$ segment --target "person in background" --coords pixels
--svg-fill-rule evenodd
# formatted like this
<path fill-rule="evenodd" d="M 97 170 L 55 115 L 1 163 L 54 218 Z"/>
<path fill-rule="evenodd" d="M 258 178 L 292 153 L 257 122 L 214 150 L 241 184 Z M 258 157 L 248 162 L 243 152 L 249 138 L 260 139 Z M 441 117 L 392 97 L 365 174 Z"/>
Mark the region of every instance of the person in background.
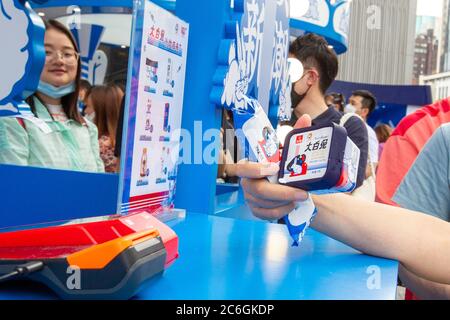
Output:
<path fill-rule="evenodd" d="M 379 143 L 378 156 L 379 160 L 381 157 L 385 143 L 388 140 L 392 133 L 393 129 L 392 127 L 386 124 L 380 124 L 375 128 L 375 132 Z"/>
<path fill-rule="evenodd" d="M 78 107 L 80 112 L 84 117 L 85 113 L 86 103 L 86 99 L 90 92 L 90 91 L 92 88 L 92 87 L 88 80 L 82 79 L 80 81 L 80 87 L 78 99 Z"/>
<path fill-rule="evenodd" d="M 325 100 L 328 107 L 334 107 L 336 111 L 339 111 L 340 113 L 344 113 L 345 101 L 345 96 L 339 93 L 330 93 L 325 96 Z"/>
<path fill-rule="evenodd" d="M 443 220 L 450 222 L 450 123 L 443 125 L 436 130 L 434 134 L 423 148 L 394 194 L 393 201 L 403 208 L 426 213 Z"/>
<path fill-rule="evenodd" d="M 332 107 L 328 107 L 325 101 L 325 93 L 328 89 L 336 77 L 338 72 L 338 61 L 336 53 L 330 48 L 327 42 L 323 37 L 311 33 L 306 35 L 299 37 L 290 45 L 289 52 L 289 57 L 299 60 L 303 64 L 304 68 L 303 76 L 292 85 L 291 97 L 292 102 L 293 112 L 291 119 L 290 126 L 293 127 L 298 119 L 303 115 L 309 115 L 312 119 L 313 126 L 329 125 L 334 124 L 342 124 L 346 129 L 349 137 L 357 146 L 361 150 L 360 163 L 358 168 L 357 187 L 361 187 L 365 179 L 368 150 L 368 139 L 366 126 L 362 120 L 358 117 L 350 117 L 343 123 L 343 115 Z"/>
<path fill-rule="evenodd" d="M 86 104 L 84 110 L 84 117 L 90 121 L 94 123 L 95 123 L 95 118 L 96 114 L 92 104 L 93 103 L 89 103 L 89 96 L 93 88 L 92 88 L 89 93 L 89 95 L 85 98 Z"/>
<path fill-rule="evenodd" d="M 45 62 L 36 93 L 26 99 L 35 117 L 26 119 L 14 118 L 0 118 L 0 163 L 6 164 L 23 165 L 59 169 L 95 172 L 104 172 L 104 165 L 99 155 L 98 132 L 96 126 L 83 118 L 79 112 L 77 104 L 79 94 L 81 69 L 77 45 L 70 31 L 58 21 L 51 20 L 45 22 L 46 31 L 44 40 L 45 54 Z"/>
<path fill-rule="evenodd" d="M 237 183 L 238 179 L 235 173 L 235 167 L 238 154 L 238 147 L 237 138 L 235 137 L 235 133 L 233 115 L 232 111 L 224 109 L 222 113 L 221 140 L 221 149 L 219 155 L 217 181 L 221 183 Z"/>
<path fill-rule="evenodd" d="M 379 202 L 392 205 L 397 205 L 392 199 L 398 187 L 409 170 L 420 152 L 437 129 L 443 124 L 450 122 L 450 98 L 446 98 L 430 105 L 424 106 L 401 120 L 384 146 L 382 157 L 379 162 L 377 173 L 376 188 L 376 200 Z"/>
<path fill-rule="evenodd" d="M 368 134 L 369 144 L 368 163 L 369 165 L 366 171 L 366 179 L 372 175 L 372 171 L 375 172 L 378 162 L 379 143 L 374 130 L 367 123 L 368 118 L 374 110 L 377 104 L 376 100 L 372 93 L 368 91 L 364 90 L 358 90 L 353 92 L 351 97 L 349 99 L 349 103 L 345 108 L 345 113 L 355 113 L 363 119 L 366 125 L 367 130 Z M 370 166 L 371 163 L 372 169 Z"/>
<path fill-rule="evenodd" d="M 116 139 L 117 126 L 118 122 L 121 104 L 124 94 L 122 90 L 117 85 L 109 85 L 105 86 L 97 86 L 93 87 L 87 99 L 87 106 L 92 109 L 95 114 L 94 122 L 98 129 L 98 135 L 100 150 L 100 156 L 104 163 L 105 167 L 105 171 L 111 173 L 118 172 L 118 159 L 114 154 Z"/>

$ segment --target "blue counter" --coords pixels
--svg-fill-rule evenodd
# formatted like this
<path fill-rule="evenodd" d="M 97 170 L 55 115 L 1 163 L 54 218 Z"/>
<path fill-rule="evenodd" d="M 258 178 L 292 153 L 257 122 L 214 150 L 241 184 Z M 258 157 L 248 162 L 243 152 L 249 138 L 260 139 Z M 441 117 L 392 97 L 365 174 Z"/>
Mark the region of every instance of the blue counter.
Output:
<path fill-rule="evenodd" d="M 155 278 L 144 286 L 136 299 L 302 299 L 395 299 L 398 263 L 394 261 L 364 255 L 343 244 L 312 230 L 308 232 L 300 248 L 293 248 L 285 226 L 257 221 L 247 221 L 208 215 L 188 213 L 184 220 L 168 222 L 179 236 L 179 246 L 180 257 L 162 276 Z M 54 299 L 54 295 L 42 286 L 21 283 L 0 285 L 0 299 Z M 380 271 L 380 285 L 377 289 L 370 286 L 373 269 Z"/>

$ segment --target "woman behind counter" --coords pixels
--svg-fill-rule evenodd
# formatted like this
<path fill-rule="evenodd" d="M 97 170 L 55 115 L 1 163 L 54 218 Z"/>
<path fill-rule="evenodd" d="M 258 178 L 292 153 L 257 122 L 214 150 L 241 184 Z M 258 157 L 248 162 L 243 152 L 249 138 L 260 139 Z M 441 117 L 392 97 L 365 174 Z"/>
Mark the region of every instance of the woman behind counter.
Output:
<path fill-rule="evenodd" d="M 0 118 L 0 163 L 6 164 L 25 165 L 50 168 L 94 172 L 104 172 L 104 166 L 99 154 L 98 134 L 95 125 L 82 117 L 78 111 L 77 103 L 81 70 L 77 45 L 70 31 L 62 24 L 53 20 L 45 22 L 46 29 L 44 42 L 46 58 L 44 67 L 42 71 L 37 92 L 27 100 L 35 117 L 34 119 Z"/>

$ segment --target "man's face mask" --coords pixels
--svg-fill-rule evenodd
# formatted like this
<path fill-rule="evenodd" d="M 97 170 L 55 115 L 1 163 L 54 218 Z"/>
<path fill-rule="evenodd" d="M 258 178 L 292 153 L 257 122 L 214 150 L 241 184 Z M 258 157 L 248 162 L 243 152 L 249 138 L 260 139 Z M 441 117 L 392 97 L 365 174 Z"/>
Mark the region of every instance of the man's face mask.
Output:
<path fill-rule="evenodd" d="M 344 113 L 356 113 L 357 110 L 356 109 L 353 105 L 349 104 L 347 104 L 344 109 Z"/>
<path fill-rule="evenodd" d="M 309 86 L 307 90 L 302 95 L 298 94 L 295 90 L 295 84 L 302 79 L 307 74 L 305 73 L 304 72 L 304 68 L 302 64 L 298 59 L 294 58 L 290 58 L 288 59 L 289 69 L 289 75 L 292 83 L 291 94 L 292 108 L 296 108 L 301 101 L 306 97 L 311 86 Z"/>

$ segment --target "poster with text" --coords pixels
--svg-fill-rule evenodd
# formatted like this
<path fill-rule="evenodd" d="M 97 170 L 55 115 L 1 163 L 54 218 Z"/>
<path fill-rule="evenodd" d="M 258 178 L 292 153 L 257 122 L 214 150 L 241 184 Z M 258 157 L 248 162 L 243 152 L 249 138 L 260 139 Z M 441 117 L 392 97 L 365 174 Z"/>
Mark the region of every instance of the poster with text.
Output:
<path fill-rule="evenodd" d="M 152 212 L 162 207 L 172 207 L 175 193 L 184 89 L 189 28 L 187 23 L 147 0 L 135 2 L 135 8 L 128 78 L 124 126 L 124 140 L 122 144 L 121 169 L 121 176 L 119 190 L 119 212 L 123 214 L 144 210 Z"/>

